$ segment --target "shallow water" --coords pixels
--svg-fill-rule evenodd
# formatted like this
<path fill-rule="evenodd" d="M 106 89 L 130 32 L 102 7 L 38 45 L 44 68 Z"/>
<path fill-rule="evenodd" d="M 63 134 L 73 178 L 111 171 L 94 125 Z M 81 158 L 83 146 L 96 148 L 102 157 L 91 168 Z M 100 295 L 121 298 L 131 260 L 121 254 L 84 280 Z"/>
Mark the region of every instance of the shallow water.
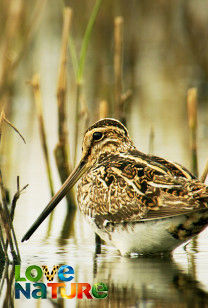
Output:
<path fill-rule="evenodd" d="M 47 265 L 50 271 L 54 265 L 69 265 L 73 267 L 75 272 L 75 276 L 72 282 L 86 283 L 93 284 L 99 282 L 104 282 L 108 287 L 108 294 L 107 298 L 101 299 L 62 299 L 59 294 L 57 300 L 51 298 L 51 289 L 48 287 L 47 299 L 42 300 L 32 299 L 26 299 L 23 295 L 18 299 L 14 300 L 14 295 L 12 294 L 15 307 L 80 307 L 190 307 L 208 307 L 208 250 L 206 245 L 208 230 L 206 230 L 199 236 L 195 245 L 191 243 L 187 246 L 185 251 L 183 247 L 177 248 L 171 257 L 141 257 L 143 256 L 122 257 L 113 247 L 109 247 L 102 245 L 101 253 L 95 255 L 94 235 L 85 225 L 79 213 L 77 213 L 75 224 L 76 229 L 78 224 L 83 224 L 85 231 L 82 237 L 76 235 L 65 239 L 53 235 L 48 238 L 43 237 L 40 232 L 39 236 L 33 236 L 28 242 L 19 244 L 22 258 L 21 267 L 21 276 L 25 277 L 25 271 L 27 267 L 34 264 L 40 266 Z M 56 275 L 53 282 L 61 282 Z M 42 282 L 47 283 L 45 276 Z M 21 229 L 26 229 L 23 225 Z"/>

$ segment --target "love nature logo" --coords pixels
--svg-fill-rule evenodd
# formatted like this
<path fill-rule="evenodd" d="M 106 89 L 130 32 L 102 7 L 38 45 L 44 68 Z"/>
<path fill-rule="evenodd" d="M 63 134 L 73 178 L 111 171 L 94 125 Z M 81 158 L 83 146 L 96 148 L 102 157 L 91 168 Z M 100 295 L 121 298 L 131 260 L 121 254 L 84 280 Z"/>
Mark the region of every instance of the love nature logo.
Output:
<path fill-rule="evenodd" d="M 26 268 L 25 273 L 25 277 L 21 275 L 21 265 L 15 265 L 15 299 L 20 299 L 21 296 L 28 299 L 32 298 L 37 299 L 45 299 L 49 297 L 56 299 L 59 293 L 63 299 L 72 299 L 77 297 L 77 299 L 87 298 L 88 299 L 100 299 L 108 297 L 108 286 L 104 283 L 96 283 L 91 286 L 89 283 L 79 283 L 71 282 L 74 278 L 74 270 L 72 266 L 66 265 L 58 266 L 54 265 L 50 274 L 48 267 L 44 264 L 42 267 L 35 265 L 31 265 Z M 39 281 L 43 278 L 43 273 L 48 281 L 46 284 Z M 52 282 L 56 274 L 61 282 Z"/>

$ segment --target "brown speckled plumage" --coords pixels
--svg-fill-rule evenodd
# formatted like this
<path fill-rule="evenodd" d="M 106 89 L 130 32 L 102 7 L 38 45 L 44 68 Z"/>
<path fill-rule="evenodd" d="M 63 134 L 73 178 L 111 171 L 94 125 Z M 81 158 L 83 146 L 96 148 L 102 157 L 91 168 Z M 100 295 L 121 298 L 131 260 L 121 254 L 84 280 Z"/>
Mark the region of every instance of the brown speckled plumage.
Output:
<path fill-rule="evenodd" d="M 86 131 L 83 141 L 81 162 L 72 173 L 22 240 L 28 239 L 34 231 L 64 196 L 71 187 L 79 180 L 77 197 L 80 210 L 100 236 L 109 243 L 114 245 L 124 254 L 136 251 L 140 253 L 154 253 L 170 251 L 204 229 L 208 223 L 208 187 L 200 181 L 181 165 L 153 155 L 146 155 L 136 149 L 126 129 L 119 121 L 111 119 L 104 119 L 97 122 Z"/>
<path fill-rule="evenodd" d="M 101 145 L 97 153 L 96 161 L 88 173 L 84 174 L 78 186 L 78 202 L 81 212 L 95 224 L 97 228 L 107 233 L 109 232 L 109 225 L 113 226 L 118 225 L 128 226 L 136 223 L 154 220 L 173 218 L 175 216 L 184 215 L 186 222 L 177 226 L 171 226 L 168 232 L 174 237 L 183 241 L 199 233 L 208 223 L 207 216 L 208 188 L 185 168 L 177 163 L 173 163 L 165 159 L 152 155 L 147 155 L 137 150 L 134 146 L 126 130 L 116 121 L 107 120 L 97 122 L 97 123 L 87 130 L 85 138 L 89 137 L 90 133 L 101 128 L 105 129 L 103 139 L 109 140 L 105 144 Z M 116 138 L 116 145 L 111 142 Z"/>
<path fill-rule="evenodd" d="M 108 220 L 114 222 L 134 221 L 141 219 L 160 218 L 166 216 L 176 215 L 207 207 L 208 193 L 208 188 L 183 167 L 177 164 L 155 156 L 147 155 L 136 150 L 132 145 L 132 142 L 128 136 L 129 149 L 122 151 L 122 146 L 125 137 L 117 132 L 117 128 L 115 125 L 115 130 L 106 126 L 105 137 L 110 143 L 101 148 L 96 162 L 89 172 L 82 177 L 78 186 L 78 203 L 83 214 L 99 220 Z M 117 138 L 118 145 L 121 142 L 121 150 L 113 152 L 109 148 L 111 144 L 111 139 Z M 95 128 L 99 129 L 99 122 L 91 128 Z M 100 127 L 104 127 L 102 121 Z M 89 128 L 87 132 L 91 131 Z M 118 127 L 119 130 L 123 131 Z"/>

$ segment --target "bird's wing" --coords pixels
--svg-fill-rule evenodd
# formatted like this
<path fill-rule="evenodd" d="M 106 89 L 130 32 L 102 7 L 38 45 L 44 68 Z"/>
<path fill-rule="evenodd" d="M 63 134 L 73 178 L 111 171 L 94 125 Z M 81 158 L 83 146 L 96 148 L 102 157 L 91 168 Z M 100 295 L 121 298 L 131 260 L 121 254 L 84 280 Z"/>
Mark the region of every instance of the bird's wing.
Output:
<path fill-rule="evenodd" d="M 122 222 L 127 222 L 141 220 L 157 219 L 184 214 L 199 210 L 207 207 L 208 195 L 208 188 L 202 183 L 194 178 L 181 166 L 177 170 L 177 164 L 166 166 L 161 162 L 152 161 L 140 156 L 129 156 L 127 157 L 119 155 L 119 157 L 111 157 L 106 168 L 106 172 L 107 178 L 111 178 L 111 190 L 115 195 L 110 196 L 112 207 L 108 208 L 103 206 L 103 211 L 97 213 L 94 218 L 101 223 L 105 221 Z M 174 175 L 179 173 L 179 176 Z"/>

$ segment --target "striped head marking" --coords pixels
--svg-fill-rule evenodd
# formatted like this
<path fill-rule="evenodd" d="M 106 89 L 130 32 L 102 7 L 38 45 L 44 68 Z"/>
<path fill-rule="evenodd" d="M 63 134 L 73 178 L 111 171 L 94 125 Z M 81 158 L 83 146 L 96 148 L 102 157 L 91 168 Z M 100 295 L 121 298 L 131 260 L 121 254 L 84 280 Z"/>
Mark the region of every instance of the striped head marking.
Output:
<path fill-rule="evenodd" d="M 97 122 L 88 129 L 85 133 L 82 146 L 82 157 L 90 162 L 94 163 L 98 159 L 100 154 L 107 153 L 114 153 L 114 154 L 126 151 L 134 148 L 132 140 L 130 138 L 127 130 L 123 124 L 117 120 L 113 119 L 106 118 L 101 120 Z"/>

